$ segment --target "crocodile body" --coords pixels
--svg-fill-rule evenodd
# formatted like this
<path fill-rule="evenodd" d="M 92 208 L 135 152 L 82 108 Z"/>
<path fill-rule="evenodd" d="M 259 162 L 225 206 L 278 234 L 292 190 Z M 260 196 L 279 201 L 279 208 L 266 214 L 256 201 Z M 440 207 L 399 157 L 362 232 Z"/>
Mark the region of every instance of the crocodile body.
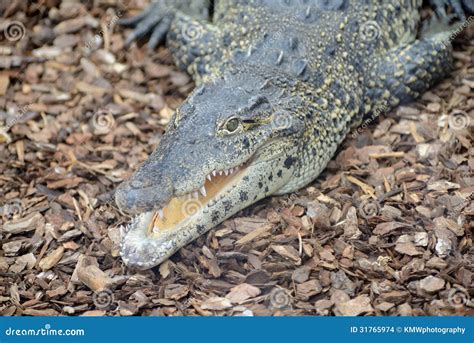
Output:
<path fill-rule="evenodd" d="M 446 75 L 451 63 L 451 50 L 448 31 L 417 38 L 419 32 L 421 0 L 380 1 L 322 0 L 228 0 L 216 1 L 211 22 L 205 6 L 188 6 L 182 1 L 172 6 L 163 1 L 152 6 L 163 15 L 143 17 L 130 41 L 154 27 L 150 42 L 152 48 L 167 34 L 166 41 L 178 65 L 192 75 L 198 86 L 174 115 L 158 148 L 130 179 L 117 188 L 116 203 L 124 210 L 138 215 L 124 232 L 121 253 L 126 265 L 144 269 L 153 267 L 166 259 L 180 248 L 247 206 L 270 195 L 294 192 L 314 180 L 325 167 L 348 132 L 366 116 L 382 108 L 387 111 L 401 103 L 414 99 Z M 184 215 L 172 214 L 180 210 Z"/>

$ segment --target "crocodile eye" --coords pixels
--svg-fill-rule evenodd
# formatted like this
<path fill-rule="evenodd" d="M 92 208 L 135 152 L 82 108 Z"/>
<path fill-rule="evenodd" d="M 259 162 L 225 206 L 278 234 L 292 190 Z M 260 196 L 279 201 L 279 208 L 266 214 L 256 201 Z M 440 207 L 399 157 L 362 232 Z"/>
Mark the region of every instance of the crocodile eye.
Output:
<path fill-rule="evenodd" d="M 234 133 L 238 131 L 241 128 L 242 124 L 241 120 L 238 118 L 232 118 L 226 121 L 224 128 L 228 133 Z"/>

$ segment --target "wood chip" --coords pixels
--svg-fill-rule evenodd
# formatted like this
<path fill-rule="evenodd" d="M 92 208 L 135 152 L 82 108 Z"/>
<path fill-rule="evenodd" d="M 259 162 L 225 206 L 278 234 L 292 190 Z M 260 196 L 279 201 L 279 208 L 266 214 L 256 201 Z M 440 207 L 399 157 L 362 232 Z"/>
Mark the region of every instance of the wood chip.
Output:
<path fill-rule="evenodd" d="M 203 309 L 221 311 L 232 307 L 232 304 L 230 300 L 226 298 L 218 297 L 212 297 L 205 300 L 205 301 L 201 303 L 201 308 Z"/>
<path fill-rule="evenodd" d="M 301 259 L 297 250 L 291 246 L 285 246 L 275 245 L 277 246 L 272 246 L 272 249 L 281 256 L 289 259 L 296 263 L 296 265 L 302 264 L 301 263 Z"/>
<path fill-rule="evenodd" d="M 255 229 L 244 236 L 237 241 L 236 242 L 237 245 L 244 245 L 250 242 L 272 229 L 272 225 L 268 224 Z"/>
<path fill-rule="evenodd" d="M 33 213 L 20 219 L 5 223 L 2 228 L 0 228 L 1 231 L 12 234 L 18 234 L 26 232 L 35 230 L 40 223 L 43 222 L 43 216 L 39 213 Z"/>
<path fill-rule="evenodd" d="M 420 289 L 424 291 L 429 293 L 433 293 L 438 291 L 444 288 L 445 284 L 445 282 L 443 279 L 436 277 L 430 275 L 430 276 L 427 277 L 421 280 L 420 279 L 419 285 Z"/>
<path fill-rule="evenodd" d="M 372 187 L 361 181 L 351 176 L 347 176 L 347 180 L 352 183 L 360 187 L 363 191 L 365 193 L 372 196 L 375 196 L 375 191 Z"/>
<path fill-rule="evenodd" d="M 166 286 L 164 293 L 166 298 L 174 300 L 178 300 L 184 297 L 189 293 L 189 289 L 187 286 L 178 284 L 171 284 Z"/>
<path fill-rule="evenodd" d="M 421 255 L 424 253 L 423 252 L 418 250 L 412 242 L 403 242 L 405 243 L 400 243 L 396 244 L 395 250 L 400 253 L 403 254 L 405 254 L 411 256 L 416 256 Z"/>
<path fill-rule="evenodd" d="M 336 308 L 337 310 L 335 314 L 345 316 L 357 316 L 363 314 L 371 314 L 373 311 L 373 307 L 371 306 L 371 302 L 370 298 L 366 295 L 360 295 L 354 299 L 336 304 Z"/>
<path fill-rule="evenodd" d="M 296 288 L 296 294 L 299 299 L 307 301 L 308 300 L 313 296 L 318 294 L 322 291 L 322 287 L 318 281 L 316 280 L 311 280 L 297 285 Z"/>
<path fill-rule="evenodd" d="M 64 254 L 64 247 L 60 246 L 52 252 L 47 256 L 42 259 L 39 263 L 39 267 L 44 271 L 48 270 L 52 268 L 60 261 Z"/>
<path fill-rule="evenodd" d="M 4 96 L 6 93 L 9 86 L 10 80 L 8 75 L 0 75 L 0 96 Z"/>
<path fill-rule="evenodd" d="M 403 152 L 386 152 L 388 153 L 370 154 L 369 153 L 369 157 L 372 158 L 376 159 L 389 158 L 401 158 L 405 156 L 405 153 Z"/>
<path fill-rule="evenodd" d="M 226 298 L 230 300 L 230 302 L 231 302 L 235 304 L 241 304 L 243 303 L 247 300 L 253 298 L 257 296 L 261 293 L 260 289 L 256 287 L 249 284 L 243 283 L 241 284 L 236 286 L 232 288 L 228 294 L 227 293 Z"/>
<path fill-rule="evenodd" d="M 94 260 L 89 259 L 85 257 L 77 262 L 75 272 L 77 276 L 78 280 L 85 284 L 90 289 L 95 292 L 101 291 L 107 289 L 112 285 L 112 281 L 110 277 L 97 266 L 95 265 Z"/>

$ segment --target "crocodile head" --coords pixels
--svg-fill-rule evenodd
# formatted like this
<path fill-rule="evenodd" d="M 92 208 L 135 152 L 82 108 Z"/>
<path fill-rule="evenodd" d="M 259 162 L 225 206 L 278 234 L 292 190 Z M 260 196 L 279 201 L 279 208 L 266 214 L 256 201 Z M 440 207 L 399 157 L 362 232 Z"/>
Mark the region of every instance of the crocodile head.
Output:
<path fill-rule="evenodd" d="M 121 209 L 136 216 L 128 227 L 124 229 L 121 250 L 122 258 L 127 265 L 140 269 L 148 269 L 161 263 L 179 249 L 240 210 L 264 197 L 281 191 L 288 183 L 297 167 L 296 156 L 304 129 L 304 121 L 291 114 L 301 106 L 301 98 L 287 94 L 288 86 L 256 74 L 229 74 L 210 83 L 204 84 L 195 90 L 173 116 L 158 147 L 130 179 L 122 183 L 116 191 L 116 202 Z"/>

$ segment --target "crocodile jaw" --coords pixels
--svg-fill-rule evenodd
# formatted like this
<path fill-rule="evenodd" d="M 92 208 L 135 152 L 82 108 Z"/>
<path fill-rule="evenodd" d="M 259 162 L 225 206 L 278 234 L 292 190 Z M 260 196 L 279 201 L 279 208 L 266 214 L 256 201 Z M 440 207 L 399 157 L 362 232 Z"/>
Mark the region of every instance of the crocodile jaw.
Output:
<path fill-rule="evenodd" d="M 149 269 L 162 263 L 177 251 L 223 221 L 244 208 L 268 195 L 255 186 L 270 167 L 269 163 L 257 163 L 249 165 L 232 176 L 207 203 L 203 204 L 197 211 L 172 227 L 154 228 L 154 224 L 163 224 L 163 220 L 157 220 L 156 212 L 151 211 L 139 215 L 122 231 L 121 255 L 124 262 L 127 266 L 139 269 Z M 269 190 L 271 193 L 281 186 L 277 181 Z M 242 191 L 247 195 L 243 199 Z M 168 211 L 165 210 L 165 218 Z"/>
<path fill-rule="evenodd" d="M 122 259 L 127 266 L 138 269 L 144 270 L 149 269 L 163 262 L 176 252 L 180 247 L 185 245 L 195 239 L 199 234 L 197 231 L 198 225 L 190 225 L 182 226 L 173 231 L 169 230 L 158 237 L 151 238 L 149 234 L 149 226 L 154 216 L 154 212 L 146 212 L 134 218 L 130 224 L 122 231 L 122 241 L 120 251 Z"/>

